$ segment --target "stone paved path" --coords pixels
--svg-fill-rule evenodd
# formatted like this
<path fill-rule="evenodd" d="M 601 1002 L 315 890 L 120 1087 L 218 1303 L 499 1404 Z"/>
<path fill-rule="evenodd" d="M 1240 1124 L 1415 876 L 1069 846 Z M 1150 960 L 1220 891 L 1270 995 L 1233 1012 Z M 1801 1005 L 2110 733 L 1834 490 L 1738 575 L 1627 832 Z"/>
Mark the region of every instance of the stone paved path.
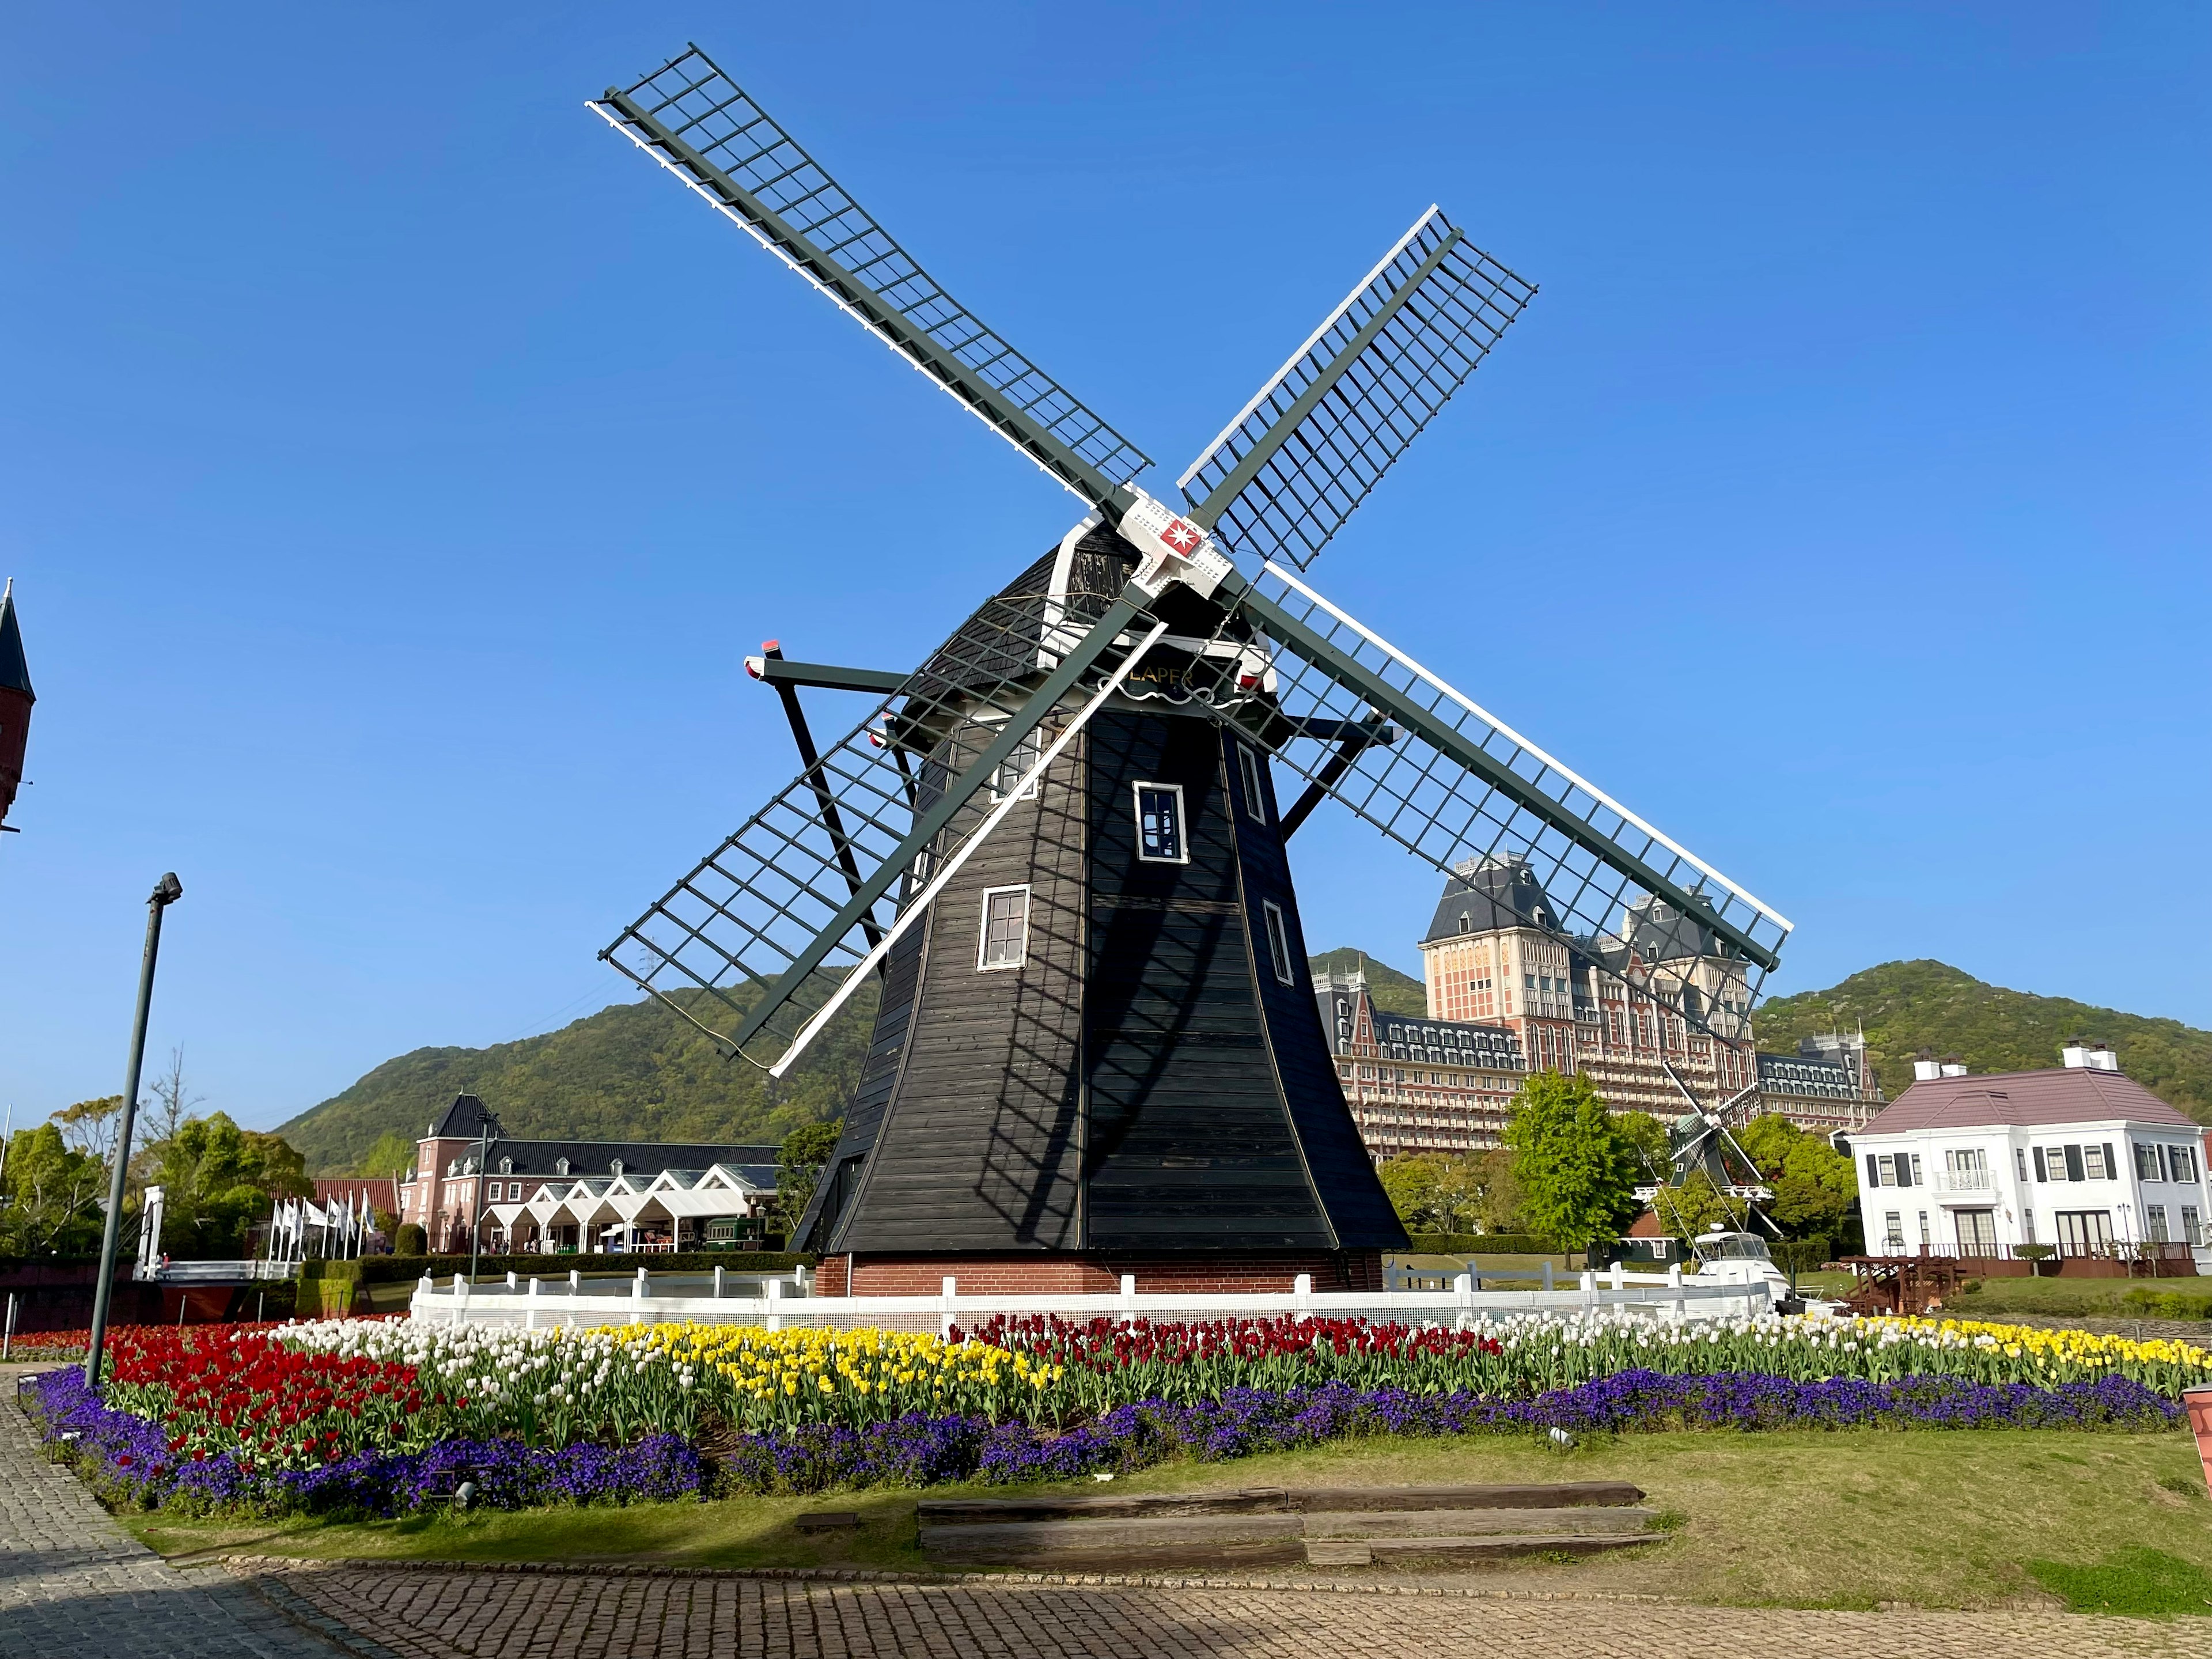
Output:
<path fill-rule="evenodd" d="M 1919 1659 L 1990 1659 L 2016 1653 L 2049 1659 L 2212 1653 L 2212 1626 L 2199 1620 L 2169 1625 L 2032 1613 L 1839 1613 L 1706 1608 L 1654 1603 L 1380 1593 L 1374 1587 L 1278 1589 L 1015 1583 L 982 1579 L 958 1584 L 459 1570 L 353 1564 L 287 1571 L 282 1577 L 299 1595 L 407 1659 L 844 1659 L 844 1656 L 922 1656 L 928 1659 L 1183 1659 L 1198 1654 L 1269 1659 L 1858 1659 L 1905 1653 Z"/>
<path fill-rule="evenodd" d="M 2212 1621 L 2140 1622 L 2034 1613 L 1839 1613 L 1706 1608 L 1647 1602 L 1388 1593 L 1371 1585 L 1248 1588 L 1198 1583 L 1137 1584 L 846 1581 L 605 1571 L 542 1572 L 363 1564 L 239 1564 L 234 1571 L 176 1571 L 129 1538 L 70 1474 L 40 1458 L 12 1398 L 0 1399 L 0 1659 L 838 1659 L 880 1655 L 951 1659 L 1174 1659 L 1204 1654 L 1263 1659 L 1991 1659 L 2016 1653 L 2055 1659 L 2212 1654 Z"/>
<path fill-rule="evenodd" d="M 169 1566 L 125 1534 L 70 1474 L 41 1457 L 14 1400 L 15 1377 L 23 1368 L 10 1366 L 0 1378 L 0 1659 L 332 1659 L 338 1650 L 289 1620 L 243 1579 L 219 1572 L 185 1573 Z"/>

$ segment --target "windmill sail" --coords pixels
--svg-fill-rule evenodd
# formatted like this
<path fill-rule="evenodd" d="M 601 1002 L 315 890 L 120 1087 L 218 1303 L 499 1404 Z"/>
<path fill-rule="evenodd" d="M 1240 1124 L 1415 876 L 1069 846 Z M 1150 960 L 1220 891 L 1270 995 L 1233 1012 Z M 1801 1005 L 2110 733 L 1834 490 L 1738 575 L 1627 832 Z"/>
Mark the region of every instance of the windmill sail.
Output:
<path fill-rule="evenodd" d="M 1249 561 L 1285 560 L 1304 569 L 1483 359 L 1537 290 L 1468 240 L 1432 206 L 1227 425 L 1178 480 L 1195 521 L 1212 529 L 1231 551 Z"/>
<path fill-rule="evenodd" d="M 1131 501 L 1126 483 L 1151 464 L 1148 457 L 957 301 L 760 106 L 695 46 L 627 88 L 611 88 L 592 107 L 685 179 L 692 187 L 1066 487 L 1116 519 Z"/>
<path fill-rule="evenodd" d="M 1023 777 L 1100 686 L 1130 664 L 1142 635 L 1131 635 L 1144 594 L 1119 589 L 1118 568 L 1083 591 L 1053 596 L 1048 581 L 1021 582 L 980 608 L 917 672 L 676 884 L 600 955 L 726 1047 L 769 1065 L 892 932 L 902 909 L 990 822 L 992 809 Z"/>
<path fill-rule="evenodd" d="M 1243 738 L 1455 882 L 1468 896 L 1471 930 L 1519 925 L 1552 931 L 1601 970 L 1631 979 L 1702 1030 L 1729 1041 L 1747 1030 L 1748 1008 L 1791 927 L 1785 918 L 1279 567 L 1270 565 L 1234 596 L 1239 618 L 1266 635 L 1274 647 L 1267 696 L 1218 684 L 1212 702 Z M 1380 715 L 1393 723 L 1392 741 L 1347 744 L 1321 736 Z"/>

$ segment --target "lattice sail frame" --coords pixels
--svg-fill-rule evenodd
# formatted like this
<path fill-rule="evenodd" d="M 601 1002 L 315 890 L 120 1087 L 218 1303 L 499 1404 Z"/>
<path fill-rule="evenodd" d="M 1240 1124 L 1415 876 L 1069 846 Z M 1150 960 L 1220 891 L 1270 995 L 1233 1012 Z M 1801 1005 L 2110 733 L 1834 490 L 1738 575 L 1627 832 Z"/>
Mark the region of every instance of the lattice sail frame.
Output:
<path fill-rule="evenodd" d="M 1470 877 L 1488 862 L 1499 884 L 1517 860 L 1539 885 L 1549 919 L 1522 909 L 1519 925 L 1542 928 L 1602 972 L 1625 981 L 1723 1042 L 1739 1042 L 1749 1031 L 1748 1013 L 1792 927 L 1789 921 L 1283 569 L 1268 564 L 1237 605 L 1246 623 L 1269 635 L 1273 648 L 1272 696 L 1263 701 L 1218 686 L 1211 701 L 1223 718 L 1291 772 L 1316 785 L 1364 821 L 1446 876 Z M 1346 763 L 1344 747 L 1302 735 L 1331 722 L 1371 722 L 1379 715 L 1395 722 L 1395 741 L 1360 747 Z"/>
<path fill-rule="evenodd" d="M 1159 626 L 1127 602 L 1066 594 L 1054 608 L 1054 625 L 1066 633 L 1072 616 L 1090 625 L 1082 646 L 1048 672 L 1034 666 L 1048 599 L 1042 594 L 988 600 L 927 662 L 693 869 L 599 954 L 730 1052 L 777 1071 L 792 1041 L 892 929 L 905 907 L 926 895 L 930 875 L 961 856 L 1077 713 L 1129 665 Z M 771 994 L 781 997 L 763 1022 L 756 1012 Z"/>
<path fill-rule="evenodd" d="M 1116 490 L 1152 464 L 1145 453 L 957 301 L 784 130 L 695 45 L 656 71 L 591 106 L 890 348 L 939 385 L 1065 486 L 1094 506 L 1107 506 Z"/>
<path fill-rule="evenodd" d="M 1194 520 L 1210 527 L 1230 550 L 1253 563 L 1282 559 L 1304 570 L 1389 469 L 1471 374 L 1538 290 L 1471 243 L 1432 205 L 1233 419 L 1178 479 Z"/>

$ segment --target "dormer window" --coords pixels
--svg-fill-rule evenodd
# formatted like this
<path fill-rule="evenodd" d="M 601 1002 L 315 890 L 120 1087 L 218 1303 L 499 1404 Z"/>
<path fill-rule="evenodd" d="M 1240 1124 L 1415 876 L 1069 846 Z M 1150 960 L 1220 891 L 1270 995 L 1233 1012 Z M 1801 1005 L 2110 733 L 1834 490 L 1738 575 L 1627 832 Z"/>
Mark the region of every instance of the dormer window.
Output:
<path fill-rule="evenodd" d="M 618 1178 L 623 1176 L 624 1170 L 624 1164 L 623 1160 L 619 1158 L 611 1160 L 609 1167 L 612 1176 Z"/>
<path fill-rule="evenodd" d="M 557 1174 L 565 1176 L 571 1173 L 571 1161 L 565 1157 L 556 1160 L 556 1170 Z"/>
<path fill-rule="evenodd" d="M 501 1159 L 500 1170 L 502 1174 L 512 1174 L 514 1170 L 514 1160 L 510 1156 Z"/>

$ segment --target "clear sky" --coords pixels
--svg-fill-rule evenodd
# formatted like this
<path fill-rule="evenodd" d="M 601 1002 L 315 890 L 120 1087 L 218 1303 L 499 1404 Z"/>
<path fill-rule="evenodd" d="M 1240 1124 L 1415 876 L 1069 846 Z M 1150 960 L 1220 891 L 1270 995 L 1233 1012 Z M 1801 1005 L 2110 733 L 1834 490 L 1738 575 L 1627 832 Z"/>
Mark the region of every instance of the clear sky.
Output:
<path fill-rule="evenodd" d="M 1162 460 L 1163 485 L 1430 201 L 1542 291 L 1500 348 L 1313 570 L 1322 589 L 1796 921 L 1777 990 L 1824 985 L 1881 959 L 1933 955 L 1998 982 L 2208 1024 L 2208 412 L 2212 9 L 2009 1 L 1985 5 L 1099 6 L 75 5 L 11 9 L 1 23 L 0 197 L 12 252 L 0 265 L 0 574 L 14 574 L 38 703 L 27 787 L 0 848 L 0 1100 L 23 1119 L 120 1085 L 146 890 L 178 871 L 150 1048 L 179 1045 L 207 1105 L 271 1124 L 413 1046 L 489 1043 L 551 1028 L 623 994 L 595 951 L 796 769 L 777 708 L 739 660 L 769 635 L 801 656 L 903 668 L 1071 522 L 1073 503 L 582 107 L 696 39 L 970 306 Z M 1414 966 L 1434 878 L 1326 813 L 1296 843 L 1309 938 Z"/>

